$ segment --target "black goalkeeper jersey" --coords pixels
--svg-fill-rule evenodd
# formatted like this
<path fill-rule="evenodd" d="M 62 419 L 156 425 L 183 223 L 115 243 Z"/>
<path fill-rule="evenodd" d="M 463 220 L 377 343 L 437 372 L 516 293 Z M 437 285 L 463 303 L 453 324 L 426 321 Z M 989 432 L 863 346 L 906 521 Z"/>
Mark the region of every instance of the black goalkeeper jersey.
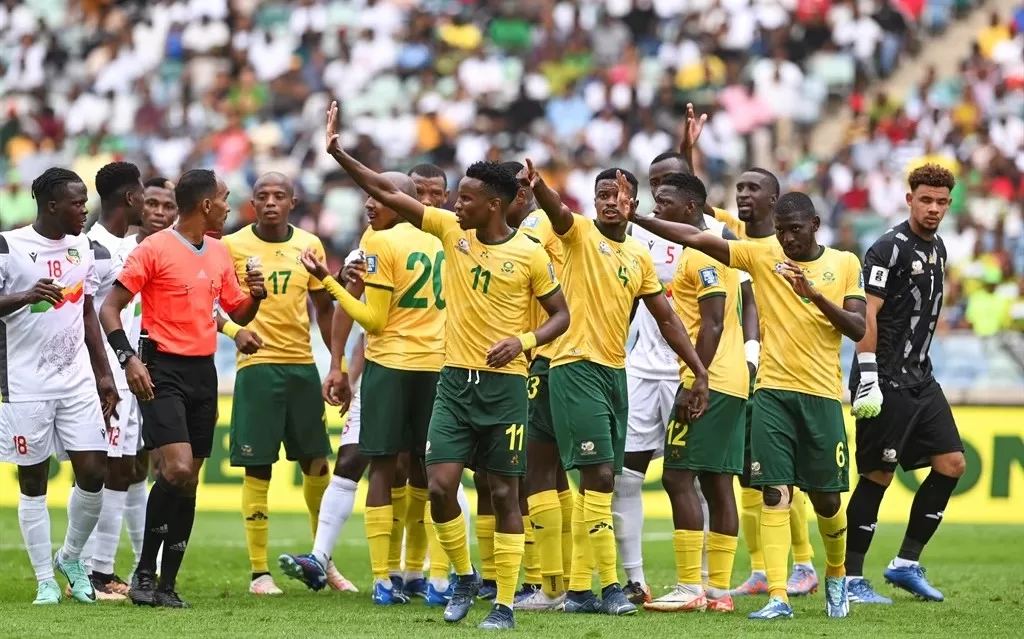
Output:
<path fill-rule="evenodd" d="M 884 298 L 884 303 L 877 315 L 877 335 L 876 356 L 881 388 L 909 388 L 933 381 L 933 369 L 929 349 L 942 305 L 944 268 L 947 256 L 944 244 L 937 235 L 930 243 L 911 232 L 908 220 L 887 231 L 871 246 L 865 257 L 862 274 L 866 294 Z M 859 382 L 858 363 L 854 356 L 850 378 L 850 392 L 855 392 Z"/>

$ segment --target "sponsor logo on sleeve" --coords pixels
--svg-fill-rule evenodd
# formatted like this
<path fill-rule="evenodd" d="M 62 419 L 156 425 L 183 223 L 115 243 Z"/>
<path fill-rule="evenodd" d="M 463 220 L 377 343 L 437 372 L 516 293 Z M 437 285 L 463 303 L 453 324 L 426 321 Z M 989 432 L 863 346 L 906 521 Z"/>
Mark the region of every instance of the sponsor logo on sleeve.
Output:
<path fill-rule="evenodd" d="M 367 255 L 366 258 L 367 274 L 376 274 L 378 267 L 378 261 L 376 255 Z"/>
<path fill-rule="evenodd" d="M 703 286 L 708 287 L 719 285 L 719 279 L 716 270 L 712 267 L 708 267 L 699 270 L 699 275 Z"/>

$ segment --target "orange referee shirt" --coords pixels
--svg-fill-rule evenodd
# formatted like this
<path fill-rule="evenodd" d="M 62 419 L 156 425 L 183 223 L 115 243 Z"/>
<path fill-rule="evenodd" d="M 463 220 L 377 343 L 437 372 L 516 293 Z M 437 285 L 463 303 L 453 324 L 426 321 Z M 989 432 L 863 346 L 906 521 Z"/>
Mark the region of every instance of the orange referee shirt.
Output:
<path fill-rule="evenodd" d="M 142 328 L 156 344 L 158 351 L 185 356 L 211 356 L 216 352 L 217 332 L 214 312 L 215 304 L 230 313 L 248 298 L 238 282 L 229 251 L 220 240 L 206 236 L 202 248 L 198 249 L 171 227 L 154 234 L 146 239 L 130 253 L 117 281 L 133 294 L 142 293 Z"/>

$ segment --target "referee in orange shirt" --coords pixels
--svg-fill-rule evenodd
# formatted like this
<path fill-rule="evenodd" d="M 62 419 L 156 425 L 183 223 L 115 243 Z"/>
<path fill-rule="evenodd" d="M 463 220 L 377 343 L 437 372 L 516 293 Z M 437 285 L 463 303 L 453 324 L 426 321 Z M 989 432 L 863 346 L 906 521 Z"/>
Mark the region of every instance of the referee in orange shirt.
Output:
<path fill-rule="evenodd" d="M 266 295 L 264 279 L 258 268 L 247 271 L 248 295 L 239 284 L 228 248 L 207 233 L 222 231 L 229 208 L 227 186 L 210 170 L 197 169 L 184 173 L 174 189 L 180 215 L 175 226 L 147 237 L 131 254 L 101 309 L 99 318 L 133 393 L 138 397 L 143 420 L 142 433 L 146 448 L 156 451 L 160 470 L 148 499 L 142 555 L 133 577 L 129 595 L 135 604 L 179 608 L 188 606 L 175 592 L 175 582 L 194 523 L 198 478 L 203 462 L 211 453 L 217 410 L 217 374 L 214 362 L 217 334 L 213 308 L 219 305 L 237 325 L 246 325 L 253 319 Z M 143 328 L 150 342 L 137 354 L 127 338 L 120 320 L 120 310 L 142 292 Z M 164 548 L 159 587 L 156 583 L 156 557 L 162 544 Z"/>

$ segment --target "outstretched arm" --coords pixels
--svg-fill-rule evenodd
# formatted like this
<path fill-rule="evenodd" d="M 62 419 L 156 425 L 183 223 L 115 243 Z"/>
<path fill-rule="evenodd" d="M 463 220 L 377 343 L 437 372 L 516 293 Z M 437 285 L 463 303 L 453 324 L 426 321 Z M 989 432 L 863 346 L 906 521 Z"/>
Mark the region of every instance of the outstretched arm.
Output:
<path fill-rule="evenodd" d="M 690 225 L 671 222 L 659 219 L 652 216 L 641 216 L 633 215 L 631 221 L 635 224 L 666 240 L 698 250 L 726 265 L 730 265 L 730 257 L 729 242 L 711 233 L 706 233 Z"/>
<path fill-rule="evenodd" d="M 340 145 L 337 130 L 338 109 L 337 102 L 332 102 L 327 118 L 327 151 L 356 183 L 371 197 L 400 215 L 418 228 L 422 228 L 422 221 L 425 208 L 420 202 L 399 190 L 391 181 L 362 164 L 343 150 Z"/>
<path fill-rule="evenodd" d="M 573 222 L 573 214 L 570 209 L 563 204 L 558 193 L 549 187 L 535 169 L 530 158 L 526 158 L 526 165 L 518 177 L 521 184 L 530 188 L 533 192 L 538 204 L 547 214 L 556 234 L 564 235 L 571 229 Z"/>

